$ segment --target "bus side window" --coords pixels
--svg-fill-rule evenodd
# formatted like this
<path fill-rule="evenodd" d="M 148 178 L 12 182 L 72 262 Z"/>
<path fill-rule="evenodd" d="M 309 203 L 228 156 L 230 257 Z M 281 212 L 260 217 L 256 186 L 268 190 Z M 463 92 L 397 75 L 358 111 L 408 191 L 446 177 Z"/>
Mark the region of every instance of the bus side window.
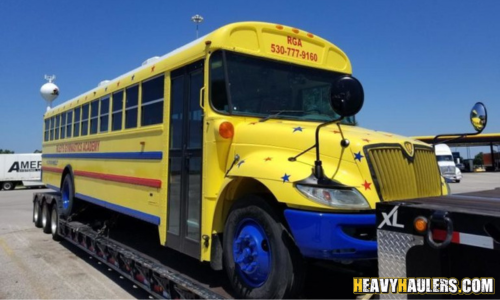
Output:
<path fill-rule="evenodd" d="M 52 117 L 50 119 L 50 140 L 51 142 L 54 138 L 54 127 L 55 119 L 56 118 Z"/>
<path fill-rule="evenodd" d="M 163 75 L 142 83 L 142 96 L 141 119 L 141 126 L 144 126 L 162 123 L 163 121 L 164 93 L 165 78 Z"/>
<path fill-rule="evenodd" d="M 110 101 L 109 95 L 102 98 L 101 97 L 100 104 L 100 125 L 99 132 L 106 132 L 108 131 L 109 123 L 109 99 Z"/>
<path fill-rule="evenodd" d="M 61 120 L 60 135 L 60 139 L 64 139 L 65 138 L 66 128 L 66 114 L 65 112 L 61 114 Z"/>
<path fill-rule="evenodd" d="M 112 101 L 112 122 L 111 120 L 112 126 L 112 131 L 122 130 L 123 102 L 123 91 L 119 91 L 114 93 L 113 92 Z"/>
<path fill-rule="evenodd" d="M 90 134 L 96 134 L 98 130 L 98 125 L 99 105 L 99 100 L 96 100 L 90 103 L 92 104 L 90 105 L 91 109 L 90 128 Z"/>
<path fill-rule="evenodd" d="M 55 128 L 54 139 L 57 140 L 59 139 L 59 135 L 60 119 L 60 115 L 56 115 L 55 118 L 56 122 L 55 120 Z"/>
<path fill-rule="evenodd" d="M 44 136 L 44 141 L 48 141 L 49 139 L 49 133 L 50 119 L 46 119 L 45 121 Z"/>
<path fill-rule="evenodd" d="M 71 138 L 72 134 L 72 130 L 73 114 L 72 115 L 73 111 L 71 110 L 67 112 L 66 135 L 67 138 Z"/>
<path fill-rule="evenodd" d="M 125 127 L 126 129 L 131 128 L 136 128 L 137 126 L 138 104 L 138 85 L 136 85 L 126 89 L 126 97 L 125 120 Z"/>
<path fill-rule="evenodd" d="M 88 130 L 89 120 L 88 122 L 89 114 L 89 103 L 88 103 L 82 106 L 82 115 L 81 120 L 82 118 L 81 127 L 81 136 L 85 136 L 88 135 Z"/>
<path fill-rule="evenodd" d="M 74 132 L 73 136 L 76 137 L 78 137 L 80 134 L 80 129 L 81 111 L 81 107 L 78 107 L 74 109 Z"/>

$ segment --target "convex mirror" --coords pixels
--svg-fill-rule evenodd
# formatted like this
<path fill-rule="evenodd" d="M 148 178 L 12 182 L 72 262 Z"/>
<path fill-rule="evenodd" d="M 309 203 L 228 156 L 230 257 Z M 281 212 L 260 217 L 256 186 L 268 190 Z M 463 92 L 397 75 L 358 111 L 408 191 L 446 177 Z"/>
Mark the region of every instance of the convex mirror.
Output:
<path fill-rule="evenodd" d="M 477 102 L 473 107 L 470 114 L 470 119 L 471 123 L 475 130 L 479 133 L 483 131 L 486 126 L 487 122 L 487 112 L 486 108 L 483 103 L 479 102 Z"/>
<path fill-rule="evenodd" d="M 364 99 L 364 93 L 363 88 L 361 84 L 358 80 L 353 77 L 345 76 L 338 79 L 332 84 L 331 89 L 331 95 L 330 104 L 333 110 L 339 115 L 343 117 L 353 116 L 360 111 L 363 105 Z"/>

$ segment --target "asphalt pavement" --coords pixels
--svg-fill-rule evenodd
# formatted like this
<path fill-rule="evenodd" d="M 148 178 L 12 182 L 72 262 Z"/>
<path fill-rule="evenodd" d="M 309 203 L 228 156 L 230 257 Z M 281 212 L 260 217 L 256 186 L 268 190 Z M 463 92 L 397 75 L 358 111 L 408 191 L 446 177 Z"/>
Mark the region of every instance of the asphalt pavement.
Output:
<path fill-rule="evenodd" d="M 136 287 L 126 279 L 121 279 L 119 274 L 93 260 L 82 251 L 67 242 L 58 243 L 53 241 L 50 235 L 45 234 L 32 223 L 32 193 L 45 191 L 38 189 L 17 189 L 12 191 L 0 191 L 0 299 L 125 299 L 148 298 L 148 294 Z"/>

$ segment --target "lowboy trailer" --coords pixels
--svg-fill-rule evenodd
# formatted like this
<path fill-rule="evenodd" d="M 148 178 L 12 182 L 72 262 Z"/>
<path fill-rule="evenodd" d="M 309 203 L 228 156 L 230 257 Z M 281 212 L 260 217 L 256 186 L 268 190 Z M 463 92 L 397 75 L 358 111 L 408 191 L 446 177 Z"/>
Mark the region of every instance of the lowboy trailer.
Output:
<path fill-rule="evenodd" d="M 98 229 L 78 221 L 73 221 L 71 217 L 66 220 L 59 218 L 62 205 L 60 192 L 33 193 L 33 221 L 36 227 L 42 228 L 45 233 L 50 233 L 55 241 L 65 240 L 83 250 L 96 259 L 142 288 L 156 298 L 179 299 L 220 299 L 227 297 L 219 294 L 188 278 L 173 271 L 154 259 L 107 236 L 105 232 L 106 222 Z"/>

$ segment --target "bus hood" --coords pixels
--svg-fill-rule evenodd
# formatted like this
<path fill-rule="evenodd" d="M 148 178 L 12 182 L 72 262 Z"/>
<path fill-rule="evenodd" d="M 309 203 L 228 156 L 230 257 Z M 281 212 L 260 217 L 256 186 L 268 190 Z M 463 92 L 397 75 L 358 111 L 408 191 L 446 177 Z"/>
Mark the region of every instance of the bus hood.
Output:
<path fill-rule="evenodd" d="M 318 123 L 306 122 L 278 121 L 271 120 L 264 122 L 245 122 L 238 125 L 235 130 L 233 145 L 244 145 L 251 146 L 263 149 L 268 148 L 274 151 L 281 150 L 294 156 L 311 147 L 315 144 L 315 133 Z M 320 143 L 320 154 L 322 160 L 330 158 L 345 160 L 351 162 L 358 160 L 353 154 L 360 152 L 363 153 L 363 147 L 376 144 L 398 144 L 404 147 L 405 143 L 409 142 L 413 145 L 430 146 L 422 142 L 406 137 L 385 132 L 375 131 L 356 126 L 334 124 L 321 128 L 319 133 Z M 314 165 L 315 155 L 315 149 L 313 148 L 301 157 L 296 159 Z M 346 139 L 349 143 L 347 147 L 342 147 L 341 144 L 342 139 Z M 347 149 L 350 154 L 350 155 L 345 154 Z"/>
<path fill-rule="evenodd" d="M 312 123 L 275 120 L 269 120 L 265 122 L 242 122 L 236 126 L 232 143 L 231 155 L 228 160 L 229 176 L 254 178 L 266 183 L 267 187 L 274 187 L 278 194 L 285 190 L 283 185 L 294 184 L 311 176 L 316 156 L 316 149 L 312 147 L 315 143 L 315 133 L 318 123 Z M 434 154 L 431 147 L 424 143 L 405 137 L 384 132 L 374 131 L 355 126 L 333 124 L 320 129 L 320 154 L 325 176 L 344 185 L 355 188 L 363 194 L 373 208 L 380 199 L 367 158 L 369 147 L 391 149 L 399 149 L 399 153 L 403 153 L 405 148 L 409 148 L 413 152 L 416 147 L 425 147 L 428 155 L 435 161 Z M 346 147 L 340 146 L 343 138 L 349 141 Z M 401 156 L 397 156 L 395 160 L 399 163 L 406 160 Z M 397 176 L 389 179 L 395 184 L 399 184 Z M 393 197 L 408 198 L 413 196 L 399 194 Z M 406 180 L 412 176 L 400 174 Z M 288 199 L 293 198 L 288 194 L 282 197 Z M 439 181 L 435 188 L 441 190 Z"/>

